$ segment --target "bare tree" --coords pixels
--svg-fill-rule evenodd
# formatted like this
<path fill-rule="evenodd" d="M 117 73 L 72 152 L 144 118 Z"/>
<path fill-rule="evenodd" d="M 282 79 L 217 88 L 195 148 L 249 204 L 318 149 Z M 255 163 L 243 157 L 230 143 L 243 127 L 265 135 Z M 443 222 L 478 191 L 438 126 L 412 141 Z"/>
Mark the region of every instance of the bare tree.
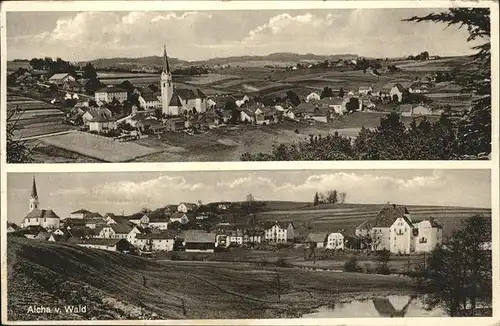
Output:
<path fill-rule="evenodd" d="M 346 200 L 347 194 L 344 192 L 340 192 L 339 195 L 339 202 L 342 204 L 344 204 Z"/>

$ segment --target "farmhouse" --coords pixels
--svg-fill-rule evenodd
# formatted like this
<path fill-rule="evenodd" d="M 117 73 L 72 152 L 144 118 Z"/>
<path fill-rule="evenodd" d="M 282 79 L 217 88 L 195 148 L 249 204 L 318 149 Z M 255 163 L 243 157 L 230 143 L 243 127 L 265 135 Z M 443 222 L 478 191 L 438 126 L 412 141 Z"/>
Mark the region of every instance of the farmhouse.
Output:
<path fill-rule="evenodd" d="M 336 232 L 328 234 L 327 239 L 326 247 L 327 249 L 340 250 L 344 250 L 344 243 L 345 239 L 343 234 L 339 232 Z"/>
<path fill-rule="evenodd" d="M 195 113 L 201 113 L 206 112 L 208 103 L 206 95 L 199 89 L 174 89 L 174 86 L 172 76 L 169 65 L 166 47 L 164 47 L 164 56 L 163 69 L 161 75 L 160 87 L 161 91 L 162 113 L 168 116 L 175 115 L 179 115 L 184 112 Z"/>
<path fill-rule="evenodd" d="M 53 75 L 48 79 L 48 83 L 54 84 L 57 85 L 62 85 L 66 82 L 71 81 L 75 81 L 76 79 L 68 73 L 57 73 Z"/>
<path fill-rule="evenodd" d="M 186 224 L 190 221 L 189 220 L 187 216 L 186 213 L 179 212 L 175 212 L 177 213 L 174 213 L 170 216 L 169 221 L 172 223 L 177 222 L 182 224 Z"/>
<path fill-rule="evenodd" d="M 168 232 L 155 233 L 147 234 L 141 234 L 137 236 L 137 247 L 142 250 L 147 251 L 173 251 L 176 237 L 176 233 L 170 231 Z"/>
<path fill-rule="evenodd" d="M 92 238 L 88 239 L 79 239 L 72 241 L 77 245 L 82 247 L 112 251 L 117 252 L 130 251 L 132 248 L 131 244 L 125 239 L 103 239 Z"/>
<path fill-rule="evenodd" d="M 85 222 L 85 226 L 91 229 L 95 229 L 99 227 L 102 227 L 107 224 L 106 223 L 104 219 L 102 217 L 100 218 L 94 218 L 86 219 Z"/>
<path fill-rule="evenodd" d="M 101 238 L 122 239 L 126 239 L 128 235 L 133 228 L 129 225 L 122 223 L 116 223 L 114 224 L 105 226 L 102 228 L 97 236 L 97 238 Z"/>
<path fill-rule="evenodd" d="M 403 95 L 406 89 L 405 88 L 402 84 L 403 83 L 388 83 L 381 89 L 380 94 L 384 96 L 388 96 L 392 101 L 402 102 L 403 98 Z"/>
<path fill-rule="evenodd" d="M 75 211 L 70 213 L 68 217 L 70 218 L 79 219 L 100 218 L 98 217 L 102 218 L 102 216 L 98 213 L 94 213 L 82 208 L 82 209 Z"/>
<path fill-rule="evenodd" d="M 194 203 L 180 203 L 177 208 L 178 213 L 179 212 L 186 213 L 191 212 L 196 210 L 198 206 Z"/>
<path fill-rule="evenodd" d="M 339 115 L 343 115 L 343 114 L 346 110 L 346 103 L 343 99 L 339 98 L 323 98 L 321 101 L 321 107 L 325 108 L 329 110 L 333 110 L 334 113 Z"/>
<path fill-rule="evenodd" d="M 19 231 L 20 227 L 15 223 L 9 222 L 7 224 L 7 231 L 8 235 L 9 233 L 13 233 Z"/>
<path fill-rule="evenodd" d="M 310 233 L 307 238 L 307 242 L 308 242 L 313 246 L 316 248 L 323 248 L 326 246 L 327 238 L 327 233 Z"/>
<path fill-rule="evenodd" d="M 145 229 L 139 226 L 134 226 L 130 232 L 128 233 L 126 238 L 129 243 L 135 246 L 137 245 L 137 236 L 141 234 L 145 233 Z"/>
<path fill-rule="evenodd" d="M 148 225 L 150 221 L 150 220 L 147 214 L 139 213 L 133 215 L 128 219 L 131 224 L 132 222 L 132 224 L 144 227 Z"/>
<path fill-rule="evenodd" d="M 360 86 L 358 92 L 361 95 L 368 95 L 372 93 L 373 91 L 373 90 L 372 86 Z"/>
<path fill-rule="evenodd" d="M 432 216 L 429 220 L 425 220 L 418 222 L 413 223 L 417 228 L 418 231 L 415 237 L 415 252 L 430 252 L 438 245 L 442 244 L 443 237 L 442 232 L 443 228 Z"/>
<path fill-rule="evenodd" d="M 295 228 L 292 222 L 281 222 L 277 221 L 273 223 L 268 223 L 264 226 L 265 232 L 264 237 L 266 241 L 277 243 L 285 243 L 289 241 L 293 241 L 295 237 Z"/>
<path fill-rule="evenodd" d="M 419 81 L 418 81 L 411 84 L 408 90 L 411 93 L 427 93 L 429 89 L 429 85 L 430 84 Z"/>
<path fill-rule="evenodd" d="M 389 205 L 382 208 L 377 215 L 374 222 L 371 234 L 372 238 L 372 250 L 376 250 L 376 251 L 385 249 L 390 250 L 391 246 L 391 227 L 396 220 L 405 216 L 409 217 L 410 213 L 405 207 L 393 205 Z"/>
<path fill-rule="evenodd" d="M 241 109 L 240 112 L 240 121 L 244 123 L 251 123 L 255 122 L 255 115 L 251 110 L 247 109 Z"/>
<path fill-rule="evenodd" d="M 138 98 L 139 103 L 141 107 L 142 107 L 146 110 L 153 110 L 161 108 L 161 93 L 141 93 L 141 94 Z"/>
<path fill-rule="evenodd" d="M 164 216 L 157 215 L 155 216 L 151 216 L 149 222 L 148 226 L 151 228 L 153 228 L 161 230 L 167 230 L 168 228 L 169 220 L 168 218 Z"/>
<path fill-rule="evenodd" d="M 39 209 L 39 203 L 37 190 L 36 185 L 35 177 L 33 177 L 32 187 L 31 194 L 29 202 L 29 212 L 24 218 L 21 224 L 21 228 L 25 228 L 31 226 L 39 226 L 48 229 L 54 229 L 59 228 L 60 224 L 60 217 L 55 213 L 51 210 Z"/>
<path fill-rule="evenodd" d="M 113 118 L 108 118 L 101 115 L 101 116 L 96 117 L 91 120 L 88 122 L 89 130 L 89 131 L 104 132 L 117 129 L 117 124 L 115 119 Z"/>
<path fill-rule="evenodd" d="M 115 98 L 118 102 L 122 103 L 126 100 L 127 100 L 128 95 L 126 90 L 111 85 L 107 85 L 109 86 L 100 89 L 95 92 L 95 100 L 97 103 L 101 102 L 105 103 L 109 103 L 112 102 Z"/>
<path fill-rule="evenodd" d="M 409 254 L 415 250 L 415 237 L 418 233 L 418 231 L 413 224 L 409 215 L 404 215 L 399 217 L 395 220 L 391 226 L 390 231 L 390 249 L 391 253 L 400 254 Z"/>
<path fill-rule="evenodd" d="M 112 119 L 112 113 L 109 109 L 105 108 L 91 108 L 85 112 L 82 116 L 82 119 L 85 125 L 89 125 L 90 121 L 94 121 L 94 119 L 101 118 L 108 119 Z"/>
<path fill-rule="evenodd" d="M 209 233 L 197 230 L 189 230 L 184 232 L 184 246 L 186 252 L 214 252 L 215 247 L 216 235 L 215 233 Z"/>
<path fill-rule="evenodd" d="M 428 106 L 422 105 L 418 105 L 412 109 L 412 115 L 415 116 L 422 116 L 431 115 L 435 114 L 432 109 Z"/>
<path fill-rule="evenodd" d="M 402 115 L 400 116 L 404 116 L 408 117 L 412 115 L 412 113 L 413 109 L 411 104 L 402 104 L 404 105 L 400 105 L 399 108 L 398 112 Z"/>
<path fill-rule="evenodd" d="M 372 229 L 372 227 L 371 223 L 367 220 L 366 220 L 356 227 L 355 231 L 355 235 L 359 237 L 365 237 L 369 236 Z"/>

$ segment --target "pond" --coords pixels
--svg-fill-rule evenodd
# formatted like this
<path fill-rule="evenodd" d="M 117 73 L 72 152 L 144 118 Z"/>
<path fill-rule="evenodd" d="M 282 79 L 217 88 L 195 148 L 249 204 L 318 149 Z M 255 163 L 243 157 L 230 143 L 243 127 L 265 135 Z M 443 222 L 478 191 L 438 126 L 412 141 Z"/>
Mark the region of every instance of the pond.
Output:
<path fill-rule="evenodd" d="M 398 295 L 392 295 L 383 297 L 374 297 L 370 299 L 360 300 L 355 300 L 343 303 L 336 303 L 335 305 L 323 306 L 319 308 L 314 312 L 303 315 L 302 318 L 351 318 L 374 317 L 448 317 L 447 313 L 439 307 L 429 311 L 424 309 L 421 299 L 414 297 Z"/>

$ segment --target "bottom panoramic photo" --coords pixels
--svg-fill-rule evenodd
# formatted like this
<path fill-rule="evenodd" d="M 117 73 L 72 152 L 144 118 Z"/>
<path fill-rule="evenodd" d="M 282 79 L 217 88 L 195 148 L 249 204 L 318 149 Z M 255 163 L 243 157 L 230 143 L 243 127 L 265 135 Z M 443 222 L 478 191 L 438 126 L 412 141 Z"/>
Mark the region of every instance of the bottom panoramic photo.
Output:
<path fill-rule="evenodd" d="M 9 173 L 7 179 L 7 229 L 7 275 L 7 321 L 56 320 L 127 320 L 393 317 L 443 317 L 492 316 L 491 174 L 489 170 L 356 170 L 220 171 L 187 172 Z"/>

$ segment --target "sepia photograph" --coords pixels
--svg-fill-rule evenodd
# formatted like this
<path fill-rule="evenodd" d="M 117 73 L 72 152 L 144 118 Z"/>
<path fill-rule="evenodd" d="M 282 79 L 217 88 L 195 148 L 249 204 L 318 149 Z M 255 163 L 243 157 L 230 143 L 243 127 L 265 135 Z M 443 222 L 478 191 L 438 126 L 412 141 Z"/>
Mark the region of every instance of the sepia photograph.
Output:
<path fill-rule="evenodd" d="M 8 321 L 101 320 L 257 319 L 280 318 L 471 317 L 492 316 L 492 214 L 490 170 L 416 170 L 333 170 L 243 171 L 8 173 L 7 178 L 7 311 Z"/>
<path fill-rule="evenodd" d="M 280 9 L 227 10 L 167 10 L 157 11 L 44 11 L 8 11 L 5 16 L 6 32 L 6 150 L 8 163 L 186 162 L 378 160 L 491 160 L 492 125 L 490 11 L 489 2 L 482 2 L 487 7 L 373 8 Z"/>

